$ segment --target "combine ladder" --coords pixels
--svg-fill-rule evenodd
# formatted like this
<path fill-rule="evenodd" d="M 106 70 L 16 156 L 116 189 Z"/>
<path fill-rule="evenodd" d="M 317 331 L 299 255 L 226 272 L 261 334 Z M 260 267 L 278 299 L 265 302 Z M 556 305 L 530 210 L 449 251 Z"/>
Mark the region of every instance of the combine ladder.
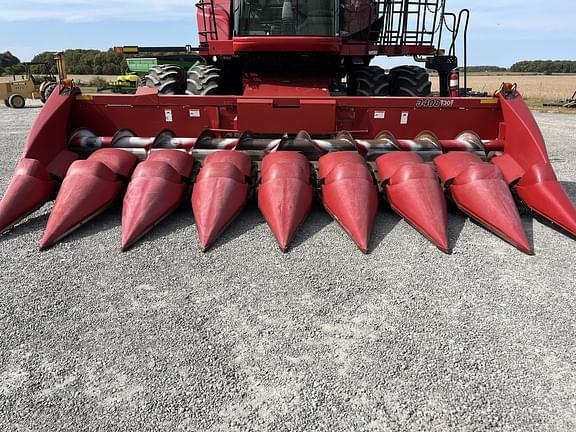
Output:
<path fill-rule="evenodd" d="M 215 9 L 213 0 L 201 0 L 195 5 L 202 11 L 203 19 L 203 24 L 204 30 L 199 30 L 198 32 L 201 46 L 207 46 L 210 40 L 218 40 L 218 36 L 216 19 L 215 14 Z"/>

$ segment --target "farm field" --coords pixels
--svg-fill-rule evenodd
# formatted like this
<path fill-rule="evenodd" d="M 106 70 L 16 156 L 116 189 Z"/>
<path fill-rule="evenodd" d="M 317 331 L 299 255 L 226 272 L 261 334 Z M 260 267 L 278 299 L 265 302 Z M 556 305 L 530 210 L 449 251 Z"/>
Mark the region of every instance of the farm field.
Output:
<path fill-rule="evenodd" d="M 540 99 L 544 101 L 550 101 L 566 99 L 572 95 L 576 90 L 576 75 L 569 74 L 563 75 L 538 75 L 516 74 L 469 74 L 468 79 L 468 87 L 476 91 L 493 93 L 493 91 L 497 90 L 502 82 L 508 82 L 517 83 L 519 90 L 524 97 L 529 100 Z M 436 84 L 433 79 L 433 86 Z"/>

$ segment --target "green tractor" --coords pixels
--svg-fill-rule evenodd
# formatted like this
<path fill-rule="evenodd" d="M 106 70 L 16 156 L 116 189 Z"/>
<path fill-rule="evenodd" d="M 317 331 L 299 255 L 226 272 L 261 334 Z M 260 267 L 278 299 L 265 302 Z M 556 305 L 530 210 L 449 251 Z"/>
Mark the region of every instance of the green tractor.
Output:
<path fill-rule="evenodd" d="M 114 47 L 115 51 L 126 55 L 125 59 L 129 69 L 126 74 L 117 77 L 114 81 L 108 82 L 106 86 L 98 88 L 98 92 L 107 92 L 127 94 L 135 93 L 139 86 L 155 87 L 165 94 L 184 90 L 179 88 L 182 82 L 186 83 L 186 71 L 200 63 L 204 63 L 204 59 L 198 54 L 182 48 L 150 47 L 132 47 Z M 188 52 L 181 54 L 165 55 L 162 53 L 182 53 L 183 50 Z M 153 54 L 145 57 L 138 56 L 145 53 Z"/>

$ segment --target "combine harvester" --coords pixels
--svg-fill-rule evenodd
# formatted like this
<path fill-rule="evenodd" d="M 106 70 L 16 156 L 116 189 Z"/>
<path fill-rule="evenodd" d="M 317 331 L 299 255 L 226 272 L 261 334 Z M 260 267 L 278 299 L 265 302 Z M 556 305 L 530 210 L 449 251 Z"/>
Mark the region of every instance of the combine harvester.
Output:
<path fill-rule="evenodd" d="M 505 84 L 491 97 L 468 97 L 460 88 L 454 45 L 460 29 L 467 30 L 468 10 L 457 15 L 445 12 L 443 0 L 236 0 L 202 0 L 198 3 L 199 51 L 206 60 L 186 72 L 167 66 L 156 68 L 135 95 L 85 95 L 69 81 L 63 82 L 48 100 L 34 124 L 12 180 L 0 204 L 0 231 L 6 230 L 56 196 L 40 248 L 45 249 L 109 207 L 125 190 L 122 219 L 122 250 L 127 248 L 190 197 L 202 250 L 207 249 L 242 210 L 253 193 L 257 192 L 258 204 L 282 250 L 286 250 L 299 225 L 303 223 L 316 195 L 362 251 L 366 253 L 380 198 L 441 250 L 448 252 L 446 196 L 464 213 L 525 253 L 534 253 L 520 219 L 515 199 L 572 236 L 576 235 L 576 210 L 553 172 L 539 128 L 514 85 Z M 377 56 L 412 56 L 438 73 L 440 93 L 433 97 L 427 69 L 416 66 L 402 66 L 386 71 L 369 63 Z M 444 28 L 450 28 L 448 51 L 440 50 Z"/>

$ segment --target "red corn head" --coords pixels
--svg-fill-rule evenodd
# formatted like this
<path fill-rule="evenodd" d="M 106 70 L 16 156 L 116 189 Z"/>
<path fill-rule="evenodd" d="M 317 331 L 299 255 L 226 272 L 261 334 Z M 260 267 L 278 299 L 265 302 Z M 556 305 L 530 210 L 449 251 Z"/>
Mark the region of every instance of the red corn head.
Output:
<path fill-rule="evenodd" d="M 515 190 L 524 203 L 534 211 L 569 232 L 572 236 L 576 236 L 576 210 L 557 179 L 550 163 L 534 164 L 530 169 L 515 186 Z"/>
<path fill-rule="evenodd" d="M 414 98 L 333 98 L 325 90 L 296 102 L 313 81 L 286 88 L 273 80 L 259 88 L 275 95 L 263 98 L 238 96 L 226 99 L 224 110 L 220 100 L 198 96 L 192 110 L 185 99 L 161 97 L 154 89 L 141 88 L 136 95 L 82 95 L 80 89 L 59 86 L 47 102 L 32 127 L 14 177 L 0 204 L 0 232 L 10 227 L 51 198 L 60 179 L 64 179 L 42 243 L 45 248 L 105 208 L 112 202 L 135 166 L 135 158 L 121 148 L 140 154 L 161 149 L 189 149 L 192 154 L 204 155 L 217 151 L 207 158 L 195 184 L 192 200 L 202 249 L 207 248 L 245 205 L 250 188 L 251 163 L 247 155 L 229 149 L 243 149 L 253 155 L 281 148 L 306 154 L 329 153 L 320 159 L 320 187 L 326 209 L 336 218 L 362 250 L 366 251 L 377 208 L 377 188 L 363 158 L 355 152 L 360 151 L 368 158 L 395 150 L 431 151 L 435 154 L 453 150 L 482 152 L 495 155 L 489 165 L 468 153 L 444 154 L 436 159 L 438 171 L 459 208 L 525 252 L 531 252 L 508 186 L 526 206 L 576 236 L 576 210 L 553 173 L 541 132 L 530 111 L 514 87 L 504 85 L 494 98 L 453 98 L 440 109 L 434 104 L 422 104 L 414 111 Z M 446 250 L 443 206 L 429 169 L 418 159 L 403 151 L 384 159 L 380 174 L 388 199 L 394 209 L 441 248 Z M 153 156 L 139 168 L 128 191 L 123 212 L 123 247 L 127 247 L 172 210 L 181 199 L 189 172 L 176 161 L 181 156 Z M 310 186 L 297 161 L 271 155 L 264 164 L 259 204 L 282 248 L 286 247 L 309 207 Z M 409 126 L 388 121 L 405 116 L 409 113 Z M 341 127 L 358 132 L 358 138 L 344 132 L 334 134 Z M 211 136 L 214 131 L 231 131 L 221 138 Z M 95 151 L 86 161 L 77 161 L 79 156 Z M 437 136 L 426 131 L 442 125 Z M 172 132 L 164 129 L 169 122 Z"/>
<path fill-rule="evenodd" d="M 160 150 L 152 153 L 148 159 L 137 166 L 125 195 L 122 214 L 122 250 L 125 250 L 145 234 L 180 205 L 183 200 L 188 187 L 187 180 L 191 177 L 194 161 L 188 153 L 176 150 Z"/>
<path fill-rule="evenodd" d="M 449 253 L 447 230 L 447 214 L 445 198 L 437 177 L 432 167 L 426 164 L 418 154 L 407 152 L 394 152 L 379 157 L 376 161 L 379 177 L 384 183 L 384 189 L 388 200 L 393 210 L 406 220 L 417 230 L 443 251 Z"/>
<path fill-rule="evenodd" d="M 196 180 L 192 195 L 192 206 L 202 252 L 207 250 L 238 214 L 246 204 L 248 199 L 249 187 L 248 179 L 251 173 L 251 160 L 246 154 L 232 150 L 224 150 L 209 155 L 205 160 Z"/>
<path fill-rule="evenodd" d="M 87 221 L 91 219 L 109 207 L 122 189 L 124 179 L 128 177 L 136 164 L 136 157 L 130 153 L 119 149 L 101 149 L 93 153 L 88 159 L 74 162 L 68 170 L 57 197 L 40 246 L 41 250 L 46 249 Z"/>
<path fill-rule="evenodd" d="M 461 210 L 490 230 L 522 251 L 528 254 L 533 254 L 532 249 L 525 234 L 515 202 L 499 168 L 495 165 L 483 162 L 478 156 L 470 153 L 452 152 L 437 157 L 434 161 L 441 179 L 446 183 L 454 201 Z"/>
<path fill-rule="evenodd" d="M 321 157 L 319 161 L 319 172 L 323 202 L 326 209 L 340 224 L 353 240 L 362 252 L 367 253 L 370 237 L 377 211 L 378 203 L 377 189 L 370 172 L 362 156 L 354 152 L 334 152 Z"/>
<path fill-rule="evenodd" d="M 268 154 L 263 160 L 261 171 L 262 181 L 258 193 L 258 204 L 260 209 L 277 240 L 282 251 L 286 250 L 300 224 L 304 221 L 311 208 L 313 196 L 313 190 L 310 180 L 310 169 L 308 159 L 300 153 L 287 151 L 279 151 Z"/>
<path fill-rule="evenodd" d="M 13 178 L 0 203 L 0 233 L 11 227 L 51 199 L 56 189 L 57 179 L 61 179 L 70 165 L 78 156 L 66 149 L 66 139 L 68 130 L 70 126 L 69 117 L 77 92 L 75 88 L 66 95 L 61 95 L 58 88 L 44 106 L 38 115 L 35 122 L 28 135 L 23 153 L 14 174 Z"/>
<path fill-rule="evenodd" d="M 55 189 L 56 183 L 39 161 L 32 159 L 21 159 L 15 171 L 14 176 L 0 203 L 0 233 L 2 233 L 39 208 L 50 199 Z"/>
<path fill-rule="evenodd" d="M 558 181 L 548 158 L 547 152 L 543 137 L 533 116 L 519 94 L 507 95 L 500 94 L 500 102 L 505 120 L 506 142 L 503 155 L 493 158 L 492 162 L 500 167 L 508 183 L 512 184 L 517 181 L 513 188 L 519 197 L 531 210 L 567 231 L 571 236 L 576 236 L 576 209 Z"/>

